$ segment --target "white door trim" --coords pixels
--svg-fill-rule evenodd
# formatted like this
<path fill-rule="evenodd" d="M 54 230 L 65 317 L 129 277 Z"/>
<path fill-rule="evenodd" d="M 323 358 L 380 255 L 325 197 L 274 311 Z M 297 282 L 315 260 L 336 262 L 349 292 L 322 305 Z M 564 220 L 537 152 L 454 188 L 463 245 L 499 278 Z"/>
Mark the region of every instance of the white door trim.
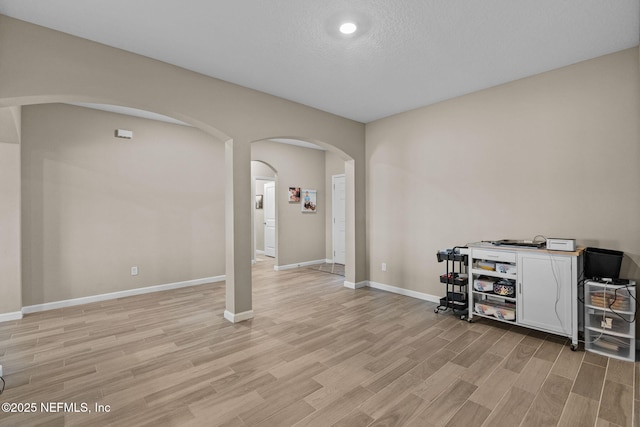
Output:
<path fill-rule="evenodd" d="M 256 194 L 255 190 L 256 186 L 256 181 L 260 180 L 263 181 L 271 181 L 275 182 L 275 178 L 268 176 L 253 176 L 252 183 L 252 187 L 251 191 L 252 193 L 251 198 L 252 202 L 252 215 L 251 226 L 252 230 L 253 244 L 252 263 L 255 264 L 257 254 L 262 254 L 265 252 L 256 249 L 256 241 L 255 218 L 256 213 L 255 202 L 255 198 Z"/>
<path fill-rule="evenodd" d="M 336 259 L 337 248 L 336 241 L 337 241 L 336 236 L 340 239 L 342 239 L 344 251 L 346 248 L 346 229 L 340 232 L 336 226 L 336 218 L 338 214 L 342 216 L 341 220 L 344 221 L 344 225 L 346 228 L 346 174 L 339 174 L 337 175 L 332 175 L 332 252 L 333 263 L 346 264 L 346 254 Z M 338 213 L 337 209 L 335 185 L 337 179 L 342 179 L 345 186 L 344 191 L 344 197 L 345 201 L 343 204 L 343 211 Z M 341 232 L 341 236 L 337 235 Z"/>
<path fill-rule="evenodd" d="M 265 188 L 263 203 L 265 220 L 265 241 L 264 254 L 272 257 L 277 258 L 277 234 L 278 230 L 277 219 L 277 189 L 275 180 L 265 183 L 264 189 Z M 268 217 L 268 211 L 272 210 L 273 216 L 273 222 L 272 226 L 273 230 L 273 252 L 269 249 L 267 244 L 270 240 L 268 234 L 270 227 L 268 224 L 270 220 Z M 273 206 L 267 203 L 268 198 L 267 195 L 269 191 L 267 187 L 272 187 L 273 199 Z"/>

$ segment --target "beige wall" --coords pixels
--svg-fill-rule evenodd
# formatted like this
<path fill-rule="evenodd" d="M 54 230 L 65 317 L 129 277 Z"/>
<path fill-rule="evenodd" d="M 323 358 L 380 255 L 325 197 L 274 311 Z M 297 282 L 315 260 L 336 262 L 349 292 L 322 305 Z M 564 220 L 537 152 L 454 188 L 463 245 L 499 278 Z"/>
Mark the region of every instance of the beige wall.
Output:
<path fill-rule="evenodd" d="M 21 155 L 20 136 L 21 108 L 0 108 L 0 268 L 1 276 L 0 297 L 0 319 L 6 320 L 19 317 L 22 305 L 21 298 L 21 252 L 20 215 L 21 205 L 20 182 L 20 161 Z M 6 313 L 10 313 L 9 319 L 1 315 Z"/>
<path fill-rule="evenodd" d="M 23 305 L 27 306 L 124 290 L 224 275 L 224 144 L 195 128 L 60 104 L 23 107 L 22 181 L 23 214 Z M 135 137 L 130 140 L 113 137 L 117 128 L 132 130 Z M 131 276 L 131 266 L 138 266 L 139 275 Z"/>
<path fill-rule="evenodd" d="M 325 223 L 326 207 L 325 172 L 324 151 L 300 147 L 269 141 L 260 141 L 252 144 L 252 160 L 261 161 L 273 167 L 277 176 L 276 185 L 277 211 L 277 265 L 282 266 L 325 259 Z M 316 213 L 301 213 L 301 203 L 288 203 L 288 188 L 291 186 L 317 190 L 317 202 L 318 208 Z"/>
<path fill-rule="evenodd" d="M 301 139 L 332 146 L 346 159 L 353 159 L 353 165 L 347 172 L 349 192 L 356 198 L 348 205 L 347 257 L 350 263 L 347 267 L 347 279 L 352 282 L 365 280 L 365 204 L 364 125 L 321 111 L 140 56 L 0 15 L 0 107 L 57 102 L 92 102 L 127 106 L 159 113 L 185 121 L 224 141 L 226 181 L 225 196 L 225 235 L 226 311 L 232 316 L 242 314 L 241 318 L 252 317 L 251 277 L 250 262 L 252 254 L 252 213 L 245 196 L 251 193 L 250 142 L 279 137 Z"/>
<path fill-rule="evenodd" d="M 530 239 L 537 235 L 577 238 L 578 244 L 624 251 L 628 256 L 623 265 L 623 275 L 637 279 L 640 260 L 640 190 L 640 135 L 639 128 L 640 106 L 638 49 L 634 48 L 367 124 L 366 130 L 367 184 L 367 242 L 370 280 L 442 297 L 444 290 L 437 280 L 445 266 L 436 262 L 436 250 L 475 241 L 505 238 Z M 387 262 L 388 272 L 381 272 L 381 262 Z"/>
<path fill-rule="evenodd" d="M 21 109 L 18 105 L 13 107 L 0 108 L 0 142 L 15 144 L 20 144 L 21 134 Z"/>
<path fill-rule="evenodd" d="M 321 151 L 324 153 L 325 175 L 324 179 L 325 197 L 322 202 L 325 207 L 325 237 L 323 242 L 318 241 L 317 245 L 323 245 L 325 252 L 325 259 L 331 260 L 333 258 L 332 251 L 332 194 L 331 190 L 332 175 L 345 174 L 345 161 L 336 154 L 329 151 Z M 286 174 L 290 176 L 301 172 L 301 179 L 306 179 L 307 169 L 301 169 L 296 165 L 303 164 L 311 159 L 315 163 L 318 159 L 318 154 L 306 150 L 282 144 L 278 144 L 279 156 L 285 153 L 286 161 L 278 164 L 283 168 L 288 169 L 293 166 Z M 255 211 L 254 222 L 256 249 L 264 250 L 264 218 L 263 211 Z M 252 176 L 275 177 L 271 169 L 263 163 L 252 160 Z M 264 181 L 257 180 L 256 185 L 256 194 L 263 194 Z M 292 238 L 294 242 L 298 240 L 300 236 L 290 233 L 284 234 Z M 287 212 L 291 211 L 297 218 L 297 210 L 292 209 L 290 204 L 286 206 Z M 284 185 L 279 191 L 286 191 L 290 185 Z M 288 245 L 287 240 L 279 244 Z M 292 182 L 298 180 L 294 177 Z M 316 261 L 310 258 L 308 261 Z M 314 157 L 309 157 L 310 153 Z"/>

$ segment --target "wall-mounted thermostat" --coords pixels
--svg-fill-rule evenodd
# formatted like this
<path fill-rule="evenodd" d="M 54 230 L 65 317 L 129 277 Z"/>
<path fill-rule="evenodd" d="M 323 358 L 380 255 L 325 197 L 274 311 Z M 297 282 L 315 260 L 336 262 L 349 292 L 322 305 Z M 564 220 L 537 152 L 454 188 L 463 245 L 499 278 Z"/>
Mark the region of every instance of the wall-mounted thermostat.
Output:
<path fill-rule="evenodd" d="M 129 130 L 120 129 L 116 129 L 115 134 L 115 136 L 119 138 L 132 139 L 133 135 L 133 132 Z"/>

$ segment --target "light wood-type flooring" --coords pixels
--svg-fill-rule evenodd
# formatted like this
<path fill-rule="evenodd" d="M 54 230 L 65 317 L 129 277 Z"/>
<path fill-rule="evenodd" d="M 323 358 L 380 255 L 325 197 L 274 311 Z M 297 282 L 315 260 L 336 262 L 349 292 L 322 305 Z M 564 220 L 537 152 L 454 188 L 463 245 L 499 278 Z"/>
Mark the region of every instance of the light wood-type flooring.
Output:
<path fill-rule="evenodd" d="M 367 288 L 353 291 L 343 287 L 343 277 L 306 268 L 275 272 L 271 261 L 262 258 L 254 268 L 254 319 L 237 325 L 223 320 L 224 284 L 216 283 L 27 315 L 23 320 L 0 324 L 0 358 L 8 387 L 0 398 L 1 403 L 37 404 L 36 413 L 0 413 L 0 426 L 145 426 L 400 426 L 631 426 L 634 415 L 637 420 L 640 376 L 636 365 L 580 351 L 572 352 L 565 339 L 485 320 L 470 324 L 446 313 L 435 314 L 433 303 Z M 59 402 L 92 412 L 42 412 L 41 402 L 56 410 L 65 410 Z M 97 413 L 96 403 L 106 411 Z"/>
<path fill-rule="evenodd" d="M 327 273 L 336 274 L 341 276 L 345 276 L 345 266 L 341 264 L 323 263 L 325 264 L 312 265 L 306 268 L 314 270 L 322 271 Z"/>

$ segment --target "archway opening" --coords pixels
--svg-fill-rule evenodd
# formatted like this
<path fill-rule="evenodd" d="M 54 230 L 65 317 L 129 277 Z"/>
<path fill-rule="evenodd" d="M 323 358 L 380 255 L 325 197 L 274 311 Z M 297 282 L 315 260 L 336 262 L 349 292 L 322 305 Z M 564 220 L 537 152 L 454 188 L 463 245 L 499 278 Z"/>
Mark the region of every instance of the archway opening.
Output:
<path fill-rule="evenodd" d="M 336 254 L 334 247 L 334 176 L 343 176 L 345 200 L 347 185 L 353 185 L 354 174 L 348 176 L 349 166 L 354 161 L 348 155 L 327 143 L 296 137 L 276 137 L 252 142 L 251 160 L 266 163 L 278 171 L 278 216 L 277 247 L 278 259 L 273 269 L 282 270 L 336 263 Z M 348 195 L 351 199 L 350 203 L 345 203 L 343 219 L 343 253 L 341 258 L 337 260 L 341 265 L 329 269 L 345 276 L 347 270 L 353 270 L 354 257 L 346 257 L 346 251 L 355 251 L 353 239 L 350 243 L 352 248 L 347 248 L 347 232 L 353 230 L 355 224 L 346 220 L 346 210 L 355 208 L 355 194 L 352 190 Z M 312 208 L 308 208 L 305 198 L 313 198 Z M 297 198 L 291 194 L 300 194 Z"/>
<path fill-rule="evenodd" d="M 277 173 L 275 169 L 268 164 L 260 161 L 251 161 L 252 187 L 252 197 L 255 202 L 252 210 L 253 218 L 252 222 L 253 246 L 253 253 L 252 262 L 255 263 L 259 255 L 263 255 L 272 259 L 277 266 L 278 242 L 278 236 L 277 232 L 278 228 L 277 183 Z"/>
<path fill-rule="evenodd" d="M 15 284 L 20 298 L 18 309 L 25 313 L 151 291 L 225 280 L 225 148 L 223 142 L 198 128 L 118 111 L 105 112 L 66 103 L 27 104 L 20 109 L 20 134 L 18 164 L 23 171 L 17 182 L 17 192 L 22 194 L 21 223 L 19 277 Z M 132 139 L 117 138 L 117 129 L 133 131 Z"/>

